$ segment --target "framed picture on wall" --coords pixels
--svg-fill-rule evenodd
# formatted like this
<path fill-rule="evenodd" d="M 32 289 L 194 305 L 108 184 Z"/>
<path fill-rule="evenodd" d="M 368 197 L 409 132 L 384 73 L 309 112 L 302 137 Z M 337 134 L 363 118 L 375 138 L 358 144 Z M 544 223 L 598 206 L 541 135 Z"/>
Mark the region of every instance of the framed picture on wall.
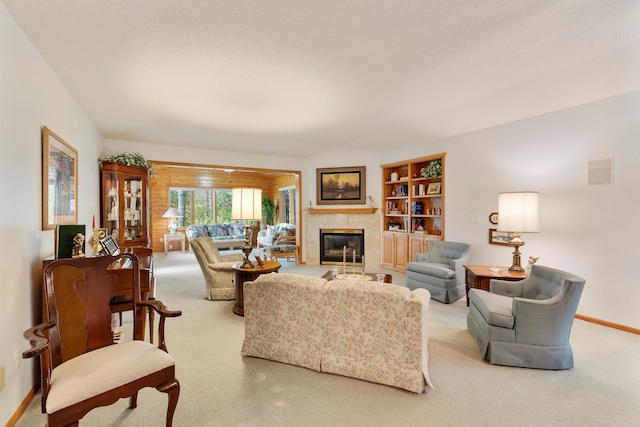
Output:
<path fill-rule="evenodd" d="M 77 224 L 78 198 L 78 153 L 74 148 L 46 127 L 42 127 L 42 230 L 55 229 L 57 225 L 70 224 Z"/>
<path fill-rule="evenodd" d="M 316 169 L 317 173 L 316 179 L 317 187 L 317 205 L 323 205 L 356 204 L 365 204 L 366 195 L 365 186 L 365 166 L 359 166 L 357 167 L 348 167 Z"/>
<path fill-rule="evenodd" d="M 513 237 L 513 233 L 502 232 L 498 232 L 497 229 L 489 229 L 489 243 L 491 244 L 509 246 L 509 243 Z"/>

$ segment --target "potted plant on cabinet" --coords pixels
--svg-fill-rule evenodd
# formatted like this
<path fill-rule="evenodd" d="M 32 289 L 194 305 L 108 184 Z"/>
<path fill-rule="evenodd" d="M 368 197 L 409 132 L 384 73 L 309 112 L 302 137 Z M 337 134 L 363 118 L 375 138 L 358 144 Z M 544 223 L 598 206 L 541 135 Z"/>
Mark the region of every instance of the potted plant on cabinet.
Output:
<path fill-rule="evenodd" d="M 400 229 L 400 224 L 392 220 L 387 223 L 388 230 L 391 231 L 399 231 Z"/>
<path fill-rule="evenodd" d="M 113 163 L 117 163 L 129 166 L 138 166 L 146 168 L 149 172 L 149 176 L 155 176 L 155 169 L 154 164 L 147 160 L 139 153 L 132 153 L 134 154 L 120 152 L 115 155 L 99 157 L 98 159 L 98 163 L 109 162 Z"/>

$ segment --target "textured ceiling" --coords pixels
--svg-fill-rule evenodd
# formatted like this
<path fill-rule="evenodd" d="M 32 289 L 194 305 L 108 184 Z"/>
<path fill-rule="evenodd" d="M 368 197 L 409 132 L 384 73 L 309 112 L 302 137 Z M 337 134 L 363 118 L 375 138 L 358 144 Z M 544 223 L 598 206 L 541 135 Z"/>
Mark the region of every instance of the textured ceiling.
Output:
<path fill-rule="evenodd" d="M 541 114 L 640 89 L 640 0 L 591 1 L 469 0 L 249 0 L 239 1 L 187 0 L 2 0 L 10 13 L 90 117 L 105 138 L 305 157 L 341 148 L 382 153 Z"/>

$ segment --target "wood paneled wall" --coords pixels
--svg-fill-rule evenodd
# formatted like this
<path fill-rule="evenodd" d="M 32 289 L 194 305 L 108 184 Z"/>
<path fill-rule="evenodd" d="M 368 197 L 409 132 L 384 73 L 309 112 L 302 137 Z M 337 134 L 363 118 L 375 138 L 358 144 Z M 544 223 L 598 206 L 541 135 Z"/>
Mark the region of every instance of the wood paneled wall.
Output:
<path fill-rule="evenodd" d="M 266 170 L 225 172 L 222 166 L 193 165 L 161 162 L 155 162 L 156 176 L 150 177 L 150 194 L 149 198 L 150 212 L 149 228 L 151 245 L 154 251 L 164 252 L 164 244 L 160 241 L 167 232 L 168 219 L 161 217 L 169 207 L 169 187 L 229 189 L 240 187 L 255 188 L 261 188 L 264 194 L 272 198 L 277 197 L 278 188 L 296 185 L 296 174 L 300 175 L 300 171 L 278 171 Z"/>

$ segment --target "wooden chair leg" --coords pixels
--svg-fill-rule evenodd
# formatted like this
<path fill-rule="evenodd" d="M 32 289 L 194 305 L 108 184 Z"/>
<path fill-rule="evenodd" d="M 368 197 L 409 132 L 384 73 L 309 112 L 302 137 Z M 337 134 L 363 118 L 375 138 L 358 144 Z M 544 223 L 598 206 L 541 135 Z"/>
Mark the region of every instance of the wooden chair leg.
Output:
<path fill-rule="evenodd" d="M 137 407 L 137 400 L 138 392 L 136 391 L 130 398 L 130 406 L 129 404 L 130 409 L 133 409 Z"/>
<path fill-rule="evenodd" d="M 150 308 L 149 311 L 149 329 L 150 343 L 153 344 L 154 342 L 154 315 L 155 311 L 154 310 Z"/>
<path fill-rule="evenodd" d="M 168 404 L 166 422 L 166 427 L 171 427 L 173 418 L 178 401 L 180 392 L 180 385 L 178 380 L 174 379 L 171 383 L 157 388 L 161 392 L 168 394 Z"/>
<path fill-rule="evenodd" d="M 119 325 L 121 328 L 123 321 L 123 313 L 121 310 L 119 313 Z"/>

